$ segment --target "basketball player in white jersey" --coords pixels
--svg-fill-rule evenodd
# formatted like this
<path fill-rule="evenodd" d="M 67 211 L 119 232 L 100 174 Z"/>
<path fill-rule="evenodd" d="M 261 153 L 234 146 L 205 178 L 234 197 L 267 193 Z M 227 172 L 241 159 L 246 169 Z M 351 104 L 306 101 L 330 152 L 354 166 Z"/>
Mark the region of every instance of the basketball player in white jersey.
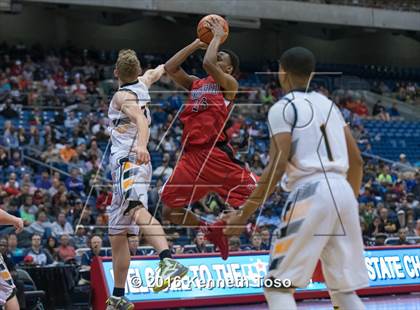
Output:
<path fill-rule="evenodd" d="M 321 259 L 324 277 L 334 306 L 340 309 L 364 309 L 364 305 L 354 291 L 360 288 L 368 286 L 368 276 L 364 261 L 361 231 L 359 222 L 357 198 L 361 184 L 363 164 L 359 150 L 338 108 L 327 98 L 318 92 L 306 91 L 315 68 L 315 57 L 308 49 L 296 47 L 286 51 L 280 59 L 279 80 L 286 95 L 271 107 L 267 118 L 271 134 L 270 147 L 270 161 L 259 181 L 259 185 L 241 209 L 227 218 L 226 235 L 239 234 L 248 219 L 274 190 L 280 180 L 284 189 L 291 192 L 283 210 L 281 226 L 274 232 L 267 277 L 274 279 L 290 280 L 293 288 L 265 288 L 265 295 L 270 309 L 297 309 L 293 296 L 294 288 L 302 288 L 307 286 L 314 271 L 318 260 Z"/>
<path fill-rule="evenodd" d="M 147 242 L 153 246 L 159 254 L 160 260 L 158 275 L 163 281 L 157 282 L 153 289 L 156 292 L 166 288 L 171 278 L 182 277 L 189 271 L 186 267 L 172 259 L 164 231 L 161 225 L 147 210 L 147 193 L 152 173 L 149 154 L 147 148 L 149 137 L 150 114 L 147 105 L 151 100 L 148 90 L 151 85 L 160 79 L 164 71 L 163 65 L 147 71 L 140 78 L 141 70 L 139 61 L 134 50 L 120 50 L 114 74 L 118 78 L 119 90 L 114 94 L 109 107 L 108 116 L 112 123 L 110 129 L 112 143 L 110 161 L 112 171 L 113 187 L 113 199 L 108 211 L 109 217 L 109 231 L 113 261 L 114 285 L 113 293 L 107 302 L 107 310 L 122 309 L 134 309 L 134 305 L 124 298 L 126 279 L 130 262 L 130 255 L 128 243 L 128 237 L 132 235 L 138 235 L 140 229 Z"/>
<path fill-rule="evenodd" d="M 20 309 L 18 301 L 16 295 L 16 289 L 11 275 L 7 268 L 2 255 L 0 253 L 0 309 L 11 310 L 18 310 Z M 20 233 L 24 227 L 22 219 L 14 216 L 0 209 L 0 225 L 12 225 L 16 228 L 16 233 Z"/>

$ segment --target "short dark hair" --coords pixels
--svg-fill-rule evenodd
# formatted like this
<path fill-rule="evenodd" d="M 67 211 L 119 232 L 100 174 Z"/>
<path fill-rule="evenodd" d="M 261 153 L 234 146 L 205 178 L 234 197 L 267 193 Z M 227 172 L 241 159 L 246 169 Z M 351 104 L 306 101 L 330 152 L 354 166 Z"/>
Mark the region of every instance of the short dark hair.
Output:
<path fill-rule="evenodd" d="M 220 51 L 227 53 L 229 55 L 232 67 L 233 67 L 232 75 L 238 74 L 239 72 L 239 68 L 240 64 L 239 57 L 232 51 L 228 49 L 224 49 Z"/>
<path fill-rule="evenodd" d="M 289 72 L 298 76 L 303 77 L 310 76 L 315 70 L 316 60 L 314 54 L 309 50 L 303 47 L 294 47 L 285 51 L 282 55 L 280 59 L 280 64 L 282 68 L 285 72 Z"/>

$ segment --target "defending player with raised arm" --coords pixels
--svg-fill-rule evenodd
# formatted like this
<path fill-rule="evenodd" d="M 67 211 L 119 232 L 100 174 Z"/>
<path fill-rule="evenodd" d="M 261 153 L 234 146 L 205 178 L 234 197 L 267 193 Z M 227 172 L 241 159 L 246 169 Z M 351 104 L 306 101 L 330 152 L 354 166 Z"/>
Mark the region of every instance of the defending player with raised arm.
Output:
<path fill-rule="evenodd" d="M 227 238 L 223 234 L 224 221 L 220 220 L 213 223 L 208 223 L 197 216 L 186 207 L 206 196 L 209 192 L 216 192 L 230 207 L 238 207 L 243 203 L 252 191 L 256 183 L 255 178 L 242 162 L 236 159 L 224 130 L 233 107 L 233 101 L 238 90 L 238 83 L 234 76 L 239 68 L 239 59 L 231 50 L 219 50 L 221 40 L 225 35 L 225 30 L 217 19 L 211 19 L 206 26 L 213 32 L 213 38 L 208 46 L 197 39 L 174 55 L 165 65 L 165 69 L 174 81 L 189 91 L 189 98 L 179 117 L 184 126 L 182 138 L 182 153 L 173 173 L 163 186 L 161 198 L 164 205 L 163 215 L 174 224 L 192 227 L 197 227 L 205 233 L 206 239 L 213 243 L 219 248 L 223 259 L 228 258 L 228 245 Z M 181 64 L 193 53 L 200 49 L 206 49 L 202 67 L 209 75 L 202 79 L 188 74 L 181 68 Z"/>
<path fill-rule="evenodd" d="M 20 309 L 18 301 L 16 295 L 16 288 L 13 282 L 12 276 L 8 270 L 1 254 L 0 255 L 0 269 L 1 273 L 0 282 L 0 308 L 8 310 L 18 310 Z M 0 209 L 0 225 L 11 225 L 15 227 L 16 233 L 20 233 L 23 230 L 24 226 L 22 219 L 14 216 Z"/>
<path fill-rule="evenodd" d="M 267 277 L 274 279 L 290 280 L 293 288 L 307 286 L 319 259 L 321 259 L 324 277 L 334 306 L 340 309 L 365 309 L 354 290 L 368 286 L 368 277 L 363 256 L 363 245 L 359 220 L 357 198 L 361 186 L 363 162 L 357 145 L 338 108 L 327 97 L 313 91 L 307 91 L 315 66 L 315 57 L 308 49 L 298 47 L 287 50 L 280 59 L 279 76 L 280 83 L 286 95 L 272 106 L 268 114 L 268 121 L 271 137 L 270 141 L 269 162 L 262 175 L 256 188 L 247 201 L 240 209 L 225 217 L 227 228 L 223 231 L 228 235 L 240 235 L 249 218 L 273 192 L 280 180 L 283 188 L 291 192 L 282 211 L 282 222 L 273 235 L 270 257 L 270 262 Z M 293 289 L 281 289 L 265 288 L 265 294 L 270 309 L 296 309 L 296 304 L 293 298 Z"/>
<path fill-rule="evenodd" d="M 130 302 L 124 297 L 126 280 L 130 261 L 130 255 L 128 243 L 128 237 L 132 235 L 138 235 L 140 230 L 147 242 L 153 246 L 159 255 L 161 261 L 157 272 L 160 279 L 153 288 L 155 292 L 165 289 L 173 277 L 183 277 L 189 270 L 171 258 L 171 254 L 163 228 L 160 224 L 147 210 L 148 203 L 147 192 L 151 180 L 152 170 L 149 153 L 147 147 L 149 140 L 149 127 L 151 119 L 147 105 L 151 100 L 148 89 L 154 83 L 159 80 L 164 72 L 163 64 L 152 70 L 146 71 L 143 76 L 139 77 L 141 70 L 140 63 L 134 51 L 130 50 L 122 50 L 119 54 L 114 73 L 115 77 L 118 78 L 119 88 L 112 99 L 109 108 L 108 115 L 112 123 L 110 129 L 112 146 L 110 160 L 113 183 L 113 195 L 111 205 L 108 211 L 109 217 L 109 232 L 113 259 L 114 287 L 112 295 L 107 301 L 107 310 L 127 309 L 134 309 L 134 304 Z"/>

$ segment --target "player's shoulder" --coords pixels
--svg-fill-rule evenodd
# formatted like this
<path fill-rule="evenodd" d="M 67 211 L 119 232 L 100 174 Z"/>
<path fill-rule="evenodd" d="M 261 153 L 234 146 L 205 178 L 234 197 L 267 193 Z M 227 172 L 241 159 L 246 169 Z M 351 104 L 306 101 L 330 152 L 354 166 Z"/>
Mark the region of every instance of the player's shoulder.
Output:
<path fill-rule="evenodd" d="M 128 89 L 121 88 L 117 91 L 116 91 L 111 100 L 114 105 L 118 106 L 127 101 L 128 100 L 137 100 L 137 94 L 133 91 L 128 90 Z"/>

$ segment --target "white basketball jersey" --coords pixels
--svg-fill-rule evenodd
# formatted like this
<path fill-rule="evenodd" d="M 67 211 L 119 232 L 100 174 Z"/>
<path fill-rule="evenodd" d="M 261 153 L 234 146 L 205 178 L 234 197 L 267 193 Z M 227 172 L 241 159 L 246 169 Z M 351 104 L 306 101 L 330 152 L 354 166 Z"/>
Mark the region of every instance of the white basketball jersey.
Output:
<path fill-rule="evenodd" d="M 323 95 L 313 91 L 306 93 L 305 90 L 296 90 L 287 94 L 280 100 L 272 106 L 268 114 L 268 122 L 271 136 L 284 132 L 292 133 L 292 142 L 289 159 L 286 170 L 282 180 L 282 186 L 285 190 L 289 191 L 293 190 L 296 185 L 302 181 L 317 174 L 332 173 L 339 174 L 345 177 L 349 166 L 346 142 L 344 130 L 346 124 L 342 116 L 340 111 L 333 102 Z"/>
<path fill-rule="evenodd" d="M 112 99 L 108 111 L 108 116 L 111 121 L 109 128 L 112 143 L 111 150 L 111 154 L 114 154 L 118 152 L 126 152 L 127 156 L 128 156 L 137 141 L 137 128 L 136 124 L 132 123 L 126 114 L 114 107 L 113 103 L 114 99 Z M 139 79 L 137 82 L 124 84 L 119 87 L 118 91 L 127 91 L 136 95 L 137 99 L 137 103 L 144 112 L 149 124 L 151 123 L 150 112 L 146 106 L 151 100 L 147 86 Z"/>

